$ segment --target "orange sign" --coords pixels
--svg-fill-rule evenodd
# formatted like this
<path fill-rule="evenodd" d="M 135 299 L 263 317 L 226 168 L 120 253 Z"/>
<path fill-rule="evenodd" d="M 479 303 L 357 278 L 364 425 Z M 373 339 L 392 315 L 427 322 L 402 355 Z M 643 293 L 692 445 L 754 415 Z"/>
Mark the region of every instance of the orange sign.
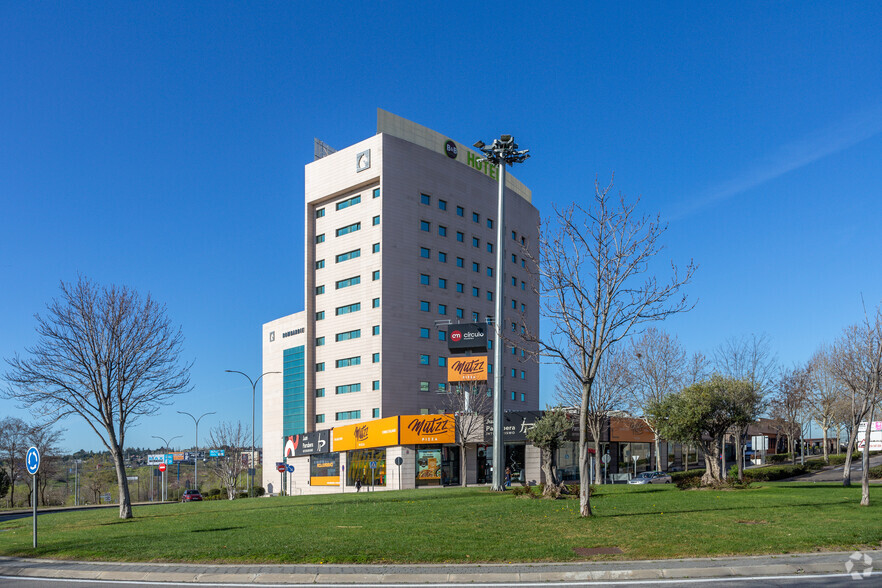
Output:
<path fill-rule="evenodd" d="M 420 415 L 406 416 L 402 415 L 400 418 L 401 422 L 400 445 L 432 444 L 437 443 L 455 443 L 455 428 L 453 415 Z"/>
<path fill-rule="evenodd" d="M 333 428 L 332 433 L 332 450 L 336 452 L 358 449 L 392 446 L 398 445 L 399 434 L 398 417 L 396 416 L 362 423 Z"/>
<path fill-rule="evenodd" d="M 486 356 L 468 356 L 468 357 L 448 358 L 448 382 L 473 381 L 486 381 L 488 378 L 488 362 Z"/>
<path fill-rule="evenodd" d="M 310 486 L 340 486 L 340 478 L 337 476 L 316 476 L 310 478 Z"/>

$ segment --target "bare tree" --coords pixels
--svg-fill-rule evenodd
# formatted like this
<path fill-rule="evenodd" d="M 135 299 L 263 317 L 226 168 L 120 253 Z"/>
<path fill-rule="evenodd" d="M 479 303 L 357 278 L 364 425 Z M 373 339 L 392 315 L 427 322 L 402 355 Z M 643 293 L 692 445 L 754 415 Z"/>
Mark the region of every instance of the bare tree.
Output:
<path fill-rule="evenodd" d="M 809 410 L 808 394 L 809 390 L 809 375 L 807 369 L 800 367 L 796 367 L 791 370 L 786 370 L 781 376 L 777 390 L 770 402 L 770 412 L 776 423 L 776 429 L 787 437 L 788 445 L 788 451 L 791 455 L 791 463 L 795 464 L 795 457 L 796 441 L 802 437 L 802 423 L 807 417 Z"/>
<path fill-rule="evenodd" d="M 637 204 L 610 195 L 612 183 L 602 189 L 596 180 L 593 201 L 586 207 L 573 204 L 561 210 L 556 208 L 540 233 L 539 260 L 531 259 L 531 265 L 538 274 L 541 314 L 552 323 L 546 337 L 540 337 L 538 333 L 528 333 L 526 337 L 538 344 L 539 352 L 550 358 L 574 376 L 581 388 L 579 426 L 580 516 L 591 516 L 589 493 L 590 483 L 588 433 L 587 421 L 595 379 L 604 354 L 643 323 L 660 320 L 691 308 L 685 296 L 678 297 L 679 290 L 692 279 L 696 267 L 690 262 L 683 276 L 672 263 L 672 276 L 667 282 L 660 282 L 649 273 L 649 266 L 662 249 L 660 240 L 666 229 L 659 221 L 635 213 Z"/>
<path fill-rule="evenodd" d="M 850 397 L 850 430 L 843 476 L 843 486 L 850 485 L 851 456 L 854 450 L 859 424 L 866 419 L 868 423 L 865 432 L 865 449 L 862 456 L 862 495 L 861 504 L 865 506 L 869 505 L 869 439 L 874 406 L 878 402 L 882 383 L 882 311 L 878 306 L 872 318 L 866 314 L 863 322 L 846 328 L 834 345 L 831 366 L 836 377 L 846 388 Z"/>
<path fill-rule="evenodd" d="M 40 454 L 40 466 L 37 478 L 37 491 L 40 504 L 47 505 L 46 494 L 47 487 L 52 478 L 58 475 L 62 466 L 61 461 L 61 451 L 59 445 L 63 437 L 64 430 L 53 429 L 50 422 L 42 425 L 38 425 L 31 428 L 29 438 L 30 445 L 36 447 Z"/>
<path fill-rule="evenodd" d="M 738 419 L 733 425 L 733 432 L 735 436 L 737 471 L 739 480 L 743 480 L 743 466 L 744 462 L 743 449 L 746 443 L 749 426 L 765 409 L 768 395 L 778 372 L 777 360 L 772 350 L 770 341 L 765 334 L 761 335 L 753 335 L 737 338 L 729 338 L 714 351 L 714 363 L 717 372 L 732 379 L 748 382 L 756 391 L 758 399 L 757 405 L 743 414 L 746 418 L 751 412 L 755 415 L 749 423 L 744 419 Z M 725 458 L 725 447 L 722 454 Z"/>
<path fill-rule="evenodd" d="M 489 395 L 486 381 L 472 382 L 451 383 L 449 393 L 441 395 L 441 404 L 444 411 L 453 416 L 457 444 L 460 448 L 460 474 L 461 486 L 466 487 L 467 467 L 465 453 L 467 444 L 483 442 L 484 438 L 485 422 L 493 416 L 493 398 Z"/>
<path fill-rule="evenodd" d="M 99 437 L 113 458 L 119 491 L 120 518 L 132 518 L 132 509 L 124 463 L 125 436 L 129 426 L 142 415 L 152 414 L 175 395 L 189 391 L 189 366 L 178 363 L 184 339 L 179 329 L 175 331 L 166 315 L 166 309 L 149 296 L 144 299 L 136 292 L 124 287 L 101 287 L 80 276 L 76 284 L 61 283 L 62 295 L 47 306 L 47 316 L 36 315 L 38 343 L 26 349 L 29 358 L 17 356 L 7 361 L 10 367 L 5 376 L 10 385 L 4 394 L 56 421 L 73 413 L 84 419 Z"/>
<path fill-rule="evenodd" d="M 631 340 L 629 355 L 631 382 L 629 402 L 632 413 L 639 416 L 653 434 L 656 460 L 656 470 L 662 471 L 660 446 L 659 423 L 645 410 L 649 405 L 660 403 L 666 396 L 679 390 L 686 380 L 688 366 L 686 353 L 676 337 L 650 326 L 639 336 Z"/>
<path fill-rule="evenodd" d="M 685 381 L 684 385 L 688 386 L 708 379 L 712 376 L 712 365 L 710 360 L 702 352 L 695 352 L 689 357 L 685 371 Z"/>
<path fill-rule="evenodd" d="M 809 362 L 809 388 L 808 399 L 812 417 L 822 430 L 823 438 L 823 455 L 825 463 L 829 463 L 828 432 L 836 423 L 838 406 L 844 396 L 844 391 L 841 384 L 833 374 L 831 367 L 831 350 L 825 347 L 816 351 Z"/>
<path fill-rule="evenodd" d="M 15 484 L 23 478 L 25 454 L 27 450 L 31 431 L 31 427 L 24 420 L 14 417 L 7 417 L 0 422 L 0 459 L 8 472 L 10 481 L 9 502 L 10 506 L 14 506 L 14 498 Z"/>
<path fill-rule="evenodd" d="M 239 479 L 245 469 L 245 461 L 241 458 L 246 453 L 245 448 L 248 444 L 250 432 L 248 428 L 242 426 L 241 421 L 235 423 L 223 422 L 210 430 L 209 437 L 209 445 L 214 448 L 224 450 L 224 455 L 216 458 L 209 458 L 208 468 L 220 481 L 227 491 L 229 501 L 235 499 L 237 494 Z"/>

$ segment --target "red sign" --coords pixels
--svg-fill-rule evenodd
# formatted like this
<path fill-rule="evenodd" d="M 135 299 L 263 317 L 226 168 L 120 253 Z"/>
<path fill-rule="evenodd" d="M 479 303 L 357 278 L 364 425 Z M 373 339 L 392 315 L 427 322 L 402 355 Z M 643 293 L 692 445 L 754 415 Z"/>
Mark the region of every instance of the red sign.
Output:
<path fill-rule="evenodd" d="M 286 470 L 286 465 L 283 463 L 278 463 L 277 466 L 277 471 L 281 472 L 285 472 Z"/>
<path fill-rule="evenodd" d="M 457 343 L 461 341 L 462 339 L 462 334 L 459 330 L 455 330 L 451 332 L 450 336 L 450 340 Z"/>
<path fill-rule="evenodd" d="M 163 463 L 158 466 L 160 472 L 165 472 L 167 468 L 167 464 Z"/>

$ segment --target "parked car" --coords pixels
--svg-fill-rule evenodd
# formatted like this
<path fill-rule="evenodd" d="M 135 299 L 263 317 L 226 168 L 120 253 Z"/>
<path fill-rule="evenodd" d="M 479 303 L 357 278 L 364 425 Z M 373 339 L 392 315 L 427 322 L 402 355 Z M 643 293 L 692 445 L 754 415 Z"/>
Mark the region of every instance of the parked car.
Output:
<path fill-rule="evenodd" d="M 182 497 L 182 502 L 195 501 L 202 501 L 203 498 L 199 491 L 194 489 L 190 489 L 185 491 Z"/>
<path fill-rule="evenodd" d="M 647 472 L 643 472 L 634 478 L 628 481 L 628 484 L 665 484 L 672 483 L 672 479 L 671 476 L 664 472 L 658 471 L 649 471 Z"/>

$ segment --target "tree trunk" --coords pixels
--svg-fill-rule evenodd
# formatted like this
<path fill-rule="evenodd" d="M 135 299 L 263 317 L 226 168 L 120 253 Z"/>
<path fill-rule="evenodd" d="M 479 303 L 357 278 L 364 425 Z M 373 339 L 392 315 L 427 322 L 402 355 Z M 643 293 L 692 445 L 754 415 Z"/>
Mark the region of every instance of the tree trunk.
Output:
<path fill-rule="evenodd" d="M 822 429 L 823 437 L 823 456 L 825 464 L 829 464 L 828 439 L 828 432 L 829 426 Z"/>
<path fill-rule="evenodd" d="M 595 451 L 594 456 L 594 463 L 595 469 L 594 484 L 601 484 L 605 482 L 602 475 L 601 469 L 602 463 L 601 464 L 600 446 L 600 442 L 595 435 L 594 446 Z"/>
<path fill-rule="evenodd" d="M 466 474 L 467 470 L 466 459 L 466 450 L 465 443 L 460 444 L 461 483 L 461 487 L 466 487 Z"/>
<path fill-rule="evenodd" d="M 791 456 L 791 465 L 796 465 L 795 444 L 794 439 L 792 434 L 788 434 L 787 439 L 788 437 L 788 449 Z"/>
<path fill-rule="evenodd" d="M 589 458 L 587 434 L 587 411 L 588 397 L 590 393 L 590 385 L 584 382 L 583 387 L 580 411 L 579 454 L 580 498 L 580 517 L 589 517 L 593 514 L 591 510 L 590 501 L 590 481 Z"/>
<path fill-rule="evenodd" d="M 689 461 L 689 446 L 686 444 L 683 445 L 684 465 L 684 471 L 688 473 Z"/>
<path fill-rule="evenodd" d="M 559 485 L 556 477 L 553 459 L 553 452 L 550 448 L 542 447 L 540 451 L 541 468 L 545 478 L 545 484 L 543 490 L 543 496 L 554 498 L 558 497 L 560 493 Z"/>
<path fill-rule="evenodd" d="M 742 483 L 744 479 L 744 458 L 743 443 L 744 437 L 743 432 L 747 433 L 745 428 L 738 427 L 736 433 L 736 451 L 737 473 L 737 479 Z"/>
<path fill-rule="evenodd" d="M 114 463 L 118 484 L 119 506 L 119 518 L 124 519 L 128 519 L 133 517 L 131 502 L 124 462 L 123 454 L 118 446 L 111 447 L 111 455 Z"/>
<path fill-rule="evenodd" d="M 848 488 L 851 484 L 851 463 L 854 450 L 857 430 L 857 427 L 852 427 L 852 430 L 849 435 L 848 443 L 846 448 L 847 450 L 843 471 L 843 486 Z"/>
<path fill-rule="evenodd" d="M 718 463 L 720 468 L 720 474 L 717 478 L 721 481 L 726 478 L 726 435 L 722 434 L 720 441 L 720 454 Z"/>
<path fill-rule="evenodd" d="M 871 431 L 873 423 L 875 405 L 872 404 L 867 419 L 867 424 L 864 435 L 864 450 L 862 456 L 862 466 L 861 480 L 862 494 L 860 504 L 862 506 L 869 506 L 870 502 L 869 491 L 869 463 L 870 447 Z"/>
<path fill-rule="evenodd" d="M 654 431 L 654 443 L 656 462 L 656 471 L 662 471 L 661 463 L 660 448 L 660 442 L 658 433 Z"/>
<path fill-rule="evenodd" d="M 704 455 L 706 467 L 706 471 L 701 480 L 702 485 L 712 485 L 721 482 L 720 471 L 720 448 L 718 438 L 706 443 L 704 450 Z"/>

